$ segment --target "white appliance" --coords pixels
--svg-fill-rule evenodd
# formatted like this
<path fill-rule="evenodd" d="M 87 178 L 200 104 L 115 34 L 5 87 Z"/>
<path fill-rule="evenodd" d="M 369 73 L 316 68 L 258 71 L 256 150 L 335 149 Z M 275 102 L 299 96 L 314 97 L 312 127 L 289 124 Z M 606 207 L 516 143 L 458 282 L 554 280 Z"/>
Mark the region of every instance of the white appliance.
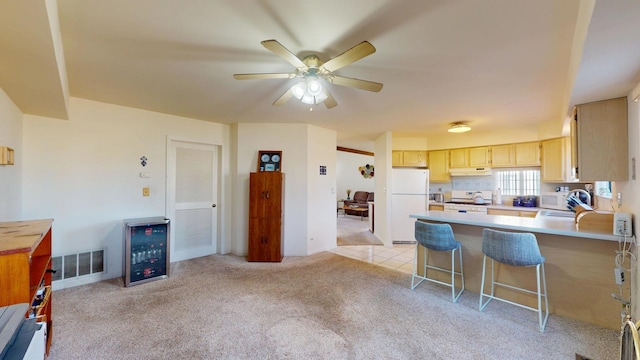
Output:
<path fill-rule="evenodd" d="M 392 171 L 392 192 L 391 215 L 392 241 L 396 243 L 411 242 L 415 242 L 415 219 L 409 217 L 409 215 L 426 213 L 428 209 L 429 180 L 429 171 L 425 169 L 399 168 L 394 168 Z"/>
<path fill-rule="evenodd" d="M 570 192 L 542 192 L 539 199 L 538 207 L 542 208 L 558 210 L 567 210 L 567 198 Z"/>
<path fill-rule="evenodd" d="M 492 191 L 483 191 L 461 190 L 451 190 L 451 200 L 444 203 L 444 211 L 447 212 L 472 213 L 480 213 L 487 214 L 487 205 L 491 205 L 492 201 Z M 482 204 L 477 203 L 480 193 L 482 196 Z"/>

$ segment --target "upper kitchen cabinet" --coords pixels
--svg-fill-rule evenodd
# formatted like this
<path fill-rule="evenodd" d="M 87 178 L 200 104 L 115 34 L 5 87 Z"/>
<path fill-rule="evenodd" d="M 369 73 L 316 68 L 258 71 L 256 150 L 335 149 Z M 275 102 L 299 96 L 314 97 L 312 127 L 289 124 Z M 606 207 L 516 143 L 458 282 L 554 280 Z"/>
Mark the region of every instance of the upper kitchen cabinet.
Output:
<path fill-rule="evenodd" d="M 449 149 L 449 164 L 451 168 L 465 168 L 469 167 L 469 148 L 462 148 L 460 149 Z"/>
<path fill-rule="evenodd" d="M 487 167 L 491 165 L 491 154 L 490 147 L 487 146 L 483 147 L 473 147 L 468 149 L 469 167 Z"/>
<path fill-rule="evenodd" d="M 507 144 L 505 145 L 496 145 L 491 147 L 491 161 L 492 167 L 511 167 L 515 165 L 515 144 Z"/>
<path fill-rule="evenodd" d="M 420 167 L 427 167 L 427 151 L 403 150 L 393 150 L 392 153 L 392 166 Z"/>
<path fill-rule="evenodd" d="M 449 165 L 449 150 L 437 150 L 435 151 L 429 151 L 428 155 L 429 161 L 429 182 L 450 182 Z"/>
<path fill-rule="evenodd" d="M 536 141 L 535 142 L 515 143 L 515 166 L 540 166 L 540 142 Z"/>
<path fill-rule="evenodd" d="M 578 105 L 576 109 L 576 136 L 578 176 L 581 181 L 593 181 L 597 180 L 616 181 L 628 181 L 628 132 L 627 109 L 627 97 L 613 99 Z"/>
<path fill-rule="evenodd" d="M 541 181 L 550 182 L 571 182 L 576 180 L 571 167 L 571 142 L 570 137 L 561 137 L 541 141 Z"/>

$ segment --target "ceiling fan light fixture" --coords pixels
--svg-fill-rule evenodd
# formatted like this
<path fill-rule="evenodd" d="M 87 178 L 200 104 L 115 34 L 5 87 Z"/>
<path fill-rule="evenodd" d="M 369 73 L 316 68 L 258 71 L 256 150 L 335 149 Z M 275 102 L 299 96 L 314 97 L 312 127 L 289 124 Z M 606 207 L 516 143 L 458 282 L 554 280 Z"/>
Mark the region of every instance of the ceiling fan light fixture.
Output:
<path fill-rule="evenodd" d="M 294 96 L 298 99 L 300 99 L 305 95 L 307 88 L 307 84 L 304 82 L 300 82 L 298 83 L 292 87 L 292 92 Z"/>
<path fill-rule="evenodd" d="M 323 88 L 319 80 L 314 78 L 309 78 L 308 80 L 307 89 L 309 94 L 313 96 L 317 96 L 323 92 Z"/>
<path fill-rule="evenodd" d="M 470 126 L 463 122 L 456 122 L 451 124 L 448 130 L 448 132 L 455 133 L 461 133 L 466 132 L 471 130 Z"/>

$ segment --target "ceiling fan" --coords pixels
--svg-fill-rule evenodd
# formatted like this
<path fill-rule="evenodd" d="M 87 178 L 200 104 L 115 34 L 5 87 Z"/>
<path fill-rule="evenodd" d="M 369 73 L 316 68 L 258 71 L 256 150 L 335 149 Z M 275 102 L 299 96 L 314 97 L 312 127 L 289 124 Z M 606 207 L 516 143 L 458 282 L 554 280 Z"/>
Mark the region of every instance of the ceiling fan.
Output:
<path fill-rule="evenodd" d="M 336 85 L 351 87 L 374 92 L 379 92 L 384 84 L 370 81 L 340 76 L 332 73 L 337 70 L 361 59 L 375 52 L 375 47 L 368 42 L 364 41 L 326 62 L 322 62 L 316 55 L 310 55 L 300 59 L 276 40 L 266 40 L 261 42 L 263 46 L 275 54 L 281 57 L 295 67 L 295 72 L 289 73 L 267 73 L 245 74 L 233 74 L 234 78 L 238 80 L 259 79 L 284 79 L 301 78 L 301 81 L 291 87 L 272 104 L 277 106 L 285 104 L 291 97 L 296 97 L 304 103 L 311 105 L 323 102 L 328 109 L 337 106 L 337 102 L 326 88 L 322 86 L 321 79 Z"/>

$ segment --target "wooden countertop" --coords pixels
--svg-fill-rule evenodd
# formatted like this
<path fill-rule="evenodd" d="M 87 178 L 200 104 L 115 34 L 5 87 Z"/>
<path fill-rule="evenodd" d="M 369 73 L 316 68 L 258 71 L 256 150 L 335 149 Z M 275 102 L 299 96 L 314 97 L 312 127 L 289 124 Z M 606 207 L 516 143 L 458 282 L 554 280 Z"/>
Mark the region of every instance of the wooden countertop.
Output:
<path fill-rule="evenodd" d="M 582 231 L 578 231 L 573 218 L 567 218 L 538 216 L 534 218 L 497 215 L 491 215 L 476 213 L 464 213 L 437 211 L 432 210 L 425 213 L 409 215 L 413 218 L 421 220 L 428 220 L 466 225 L 486 227 L 498 229 L 522 231 L 548 234 L 592 239 L 612 241 L 618 241 L 623 240 L 619 237 L 614 235 L 610 232 Z"/>
<path fill-rule="evenodd" d="M 0 255 L 5 255 L 26 252 L 32 252 L 38 245 L 42 238 L 52 226 L 53 219 L 43 219 L 39 220 L 18 221 L 8 222 L 0 222 Z"/>

